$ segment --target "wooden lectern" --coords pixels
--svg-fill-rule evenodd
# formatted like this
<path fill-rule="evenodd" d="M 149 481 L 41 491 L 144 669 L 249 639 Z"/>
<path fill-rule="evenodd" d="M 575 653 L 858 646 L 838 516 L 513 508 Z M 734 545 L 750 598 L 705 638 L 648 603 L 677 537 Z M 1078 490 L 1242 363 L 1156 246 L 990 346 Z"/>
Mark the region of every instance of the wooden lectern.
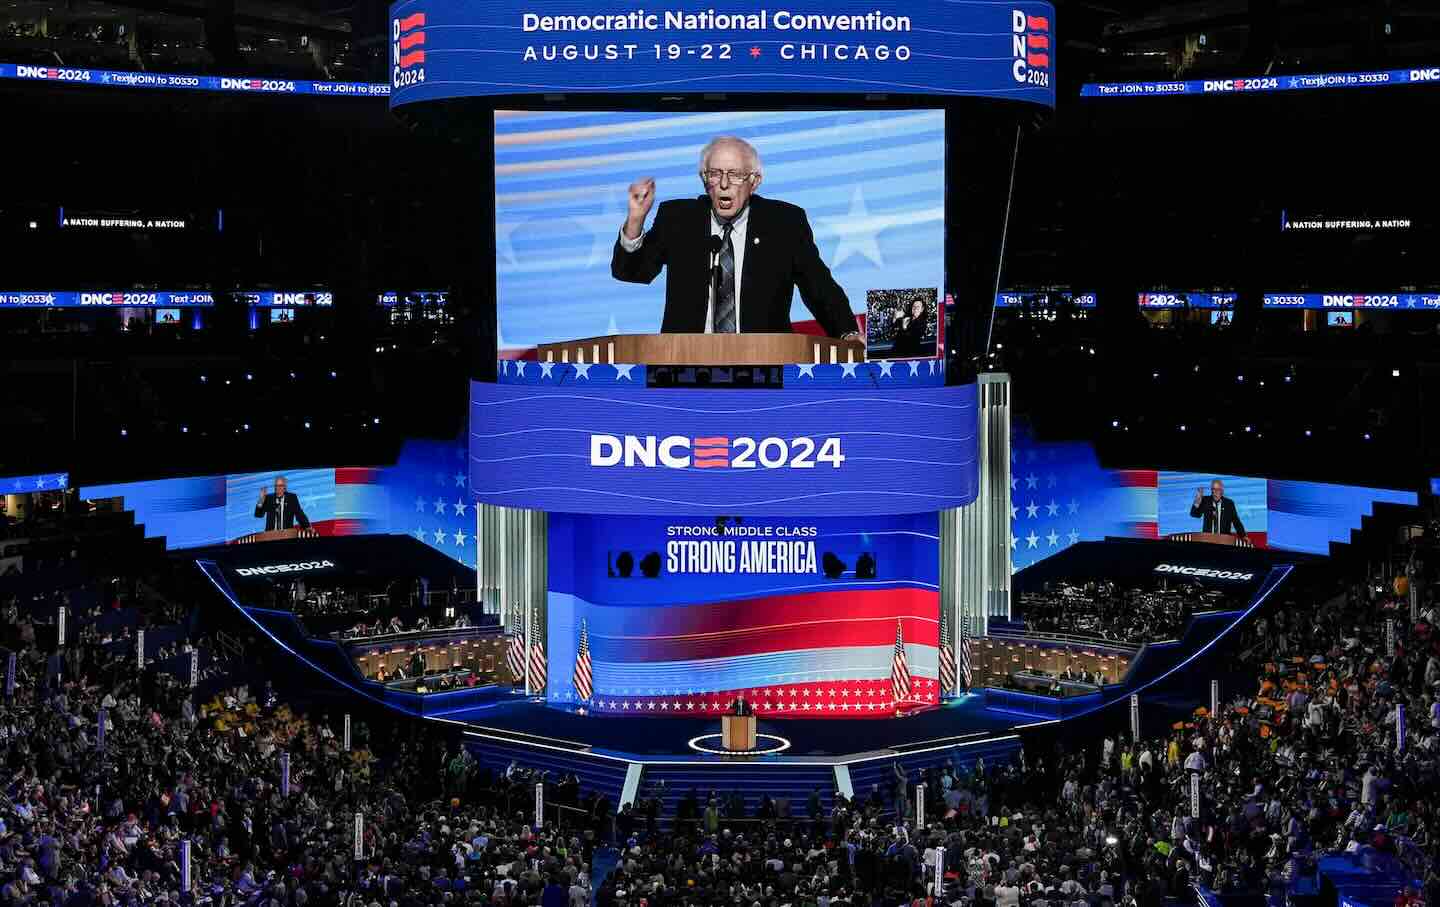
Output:
<path fill-rule="evenodd" d="M 1188 532 L 1168 534 L 1167 540 L 1205 543 L 1239 547 L 1255 547 L 1253 542 L 1248 538 L 1226 533 Z"/>
<path fill-rule="evenodd" d="M 289 529 L 271 530 L 252 533 L 244 535 L 233 540 L 228 544 L 245 544 L 301 538 L 318 538 L 319 532 L 313 528 L 294 527 Z"/>
<path fill-rule="evenodd" d="M 631 363 L 653 365 L 718 366 L 753 366 L 795 364 L 845 364 L 865 361 L 865 344 L 861 339 L 847 340 L 794 333 L 763 333 L 717 334 L 677 333 L 646 335 L 613 335 L 538 345 L 537 357 L 540 362 L 595 364 Z"/>
<path fill-rule="evenodd" d="M 722 745 L 725 750 L 739 752 L 755 750 L 757 741 L 756 732 L 756 717 L 752 714 L 743 716 L 737 715 L 722 715 Z"/>

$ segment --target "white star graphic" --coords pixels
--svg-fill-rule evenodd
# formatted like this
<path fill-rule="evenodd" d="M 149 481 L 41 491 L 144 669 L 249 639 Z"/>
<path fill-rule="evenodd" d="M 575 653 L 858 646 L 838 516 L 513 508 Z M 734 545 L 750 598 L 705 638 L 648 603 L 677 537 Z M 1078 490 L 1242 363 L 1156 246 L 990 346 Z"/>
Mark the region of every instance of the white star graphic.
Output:
<path fill-rule="evenodd" d="M 1056 547 L 1058 544 L 1059 535 L 1052 529 L 1046 537 L 1049 547 Z"/>
<path fill-rule="evenodd" d="M 1068 534 L 1069 543 L 1073 545 L 1077 543 L 1079 539 L 1079 533 L 1072 529 Z"/>
<path fill-rule="evenodd" d="M 909 376 L 914 377 L 918 376 L 919 366 L 920 364 L 918 360 L 913 360 L 908 363 L 909 367 Z"/>
<path fill-rule="evenodd" d="M 936 360 L 932 359 L 928 363 L 928 368 L 929 374 L 934 375 L 936 368 L 937 364 Z"/>
<path fill-rule="evenodd" d="M 1018 517 L 1018 506 L 1012 504 L 1010 509 L 1011 513 L 1011 519 L 1014 520 Z"/>
<path fill-rule="evenodd" d="M 515 266 L 517 261 L 511 241 L 511 236 L 516 229 L 523 225 L 523 221 L 496 221 L 496 247 L 497 257 L 503 258 L 508 265 Z"/>
<path fill-rule="evenodd" d="M 415 503 L 417 512 L 425 512 L 427 502 L 421 497 L 417 497 Z"/>
<path fill-rule="evenodd" d="M 448 535 L 445 531 L 436 529 L 433 533 L 435 540 L 435 544 L 439 545 L 443 545 Z"/>
<path fill-rule="evenodd" d="M 421 528 L 416 528 L 413 533 L 416 539 L 421 541 L 425 541 L 426 532 Z"/>
<path fill-rule="evenodd" d="M 455 487 L 463 488 L 466 484 L 466 477 L 464 473 L 455 473 L 453 477 Z"/>
<path fill-rule="evenodd" d="M 1052 517 L 1058 515 L 1059 506 L 1053 498 L 1046 506 L 1047 511 L 1047 515 Z"/>
<path fill-rule="evenodd" d="M 1037 548 L 1038 546 L 1039 537 L 1032 531 L 1025 538 L 1028 548 Z"/>
<path fill-rule="evenodd" d="M 1079 507 L 1079 503 L 1077 499 L 1072 498 L 1069 504 L 1069 513 L 1073 515 L 1078 513 Z"/>
<path fill-rule="evenodd" d="M 469 505 L 461 501 L 458 501 L 452 505 L 454 509 L 454 515 L 459 516 L 465 516 Z"/>
<path fill-rule="evenodd" d="M 463 529 L 455 531 L 454 536 L 454 543 L 456 547 L 464 547 L 466 543 L 467 535 Z"/>
<path fill-rule="evenodd" d="M 857 363 L 844 363 L 842 366 L 842 379 L 847 377 L 852 378 L 856 378 L 856 373 Z"/>
<path fill-rule="evenodd" d="M 891 374 L 894 362 L 890 360 L 882 360 L 878 363 L 880 372 L 880 377 L 893 377 Z"/>
<path fill-rule="evenodd" d="M 589 376 L 588 374 L 589 370 L 593 365 L 589 363 L 576 363 L 574 367 L 577 380 L 580 379 L 584 379 L 588 380 Z"/>
<path fill-rule="evenodd" d="M 1018 489 L 1018 478 L 1012 475 L 1012 477 L 1010 480 L 1011 490 L 1014 491 Z"/>
<path fill-rule="evenodd" d="M 796 366 L 798 370 L 797 378 L 801 378 L 806 377 L 814 379 L 814 364 L 800 364 Z"/>
<path fill-rule="evenodd" d="M 443 514 L 445 511 L 447 506 L 446 502 L 439 498 L 438 498 L 433 502 L 434 508 L 434 514 Z"/>
<path fill-rule="evenodd" d="M 619 232 L 619 224 L 624 221 L 625 215 L 617 203 L 615 190 L 612 186 L 606 190 L 598 213 L 589 215 L 571 215 L 571 219 L 592 235 L 592 242 L 586 264 L 586 268 L 593 268 L 596 264 L 609 261 Z"/>
<path fill-rule="evenodd" d="M 541 378 L 551 378 L 555 363 L 546 361 L 548 362 L 539 363 L 541 371 Z"/>
<path fill-rule="evenodd" d="M 892 223 L 893 218 L 886 216 L 871 216 L 864 198 L 863 187 L 857 184 L 853 189 L 849 211 L 844 216 L 819 219 L 821 234 L 838 236 L 840 240 L 830 265 L 831 269 L 837 269 L 851 257 L 858 253 L 878 268 L 883 268 L 885 263 L 878 244 L 878 234 Z"/>
<path fill-rule="evenodd" d="M 509 361 L 503 359 L 499 361 L 500 371 L 500 375 L 508 375 L 509 371 Z"/>
<path fill-rule="evenodd" d="M 1039 477 L 1031 473 L 1026 476 L 1025 479 L 1027 486 L 1027 490 L 1032 489 L 1037 489 L 1038 485 Z"/>
<path fill-rule="evenodd" d="M 631 372 L 635 366 L 634 364 L 623 364 L 621 365 L 615 365 L 616 375 L 617 382 L 621 380 L 633 381 Z"/>
<path fill-rule="evenodd" d="M 1038 512 L 1039 508 L 1033 500 L 1025 507 L 1027 518 L 1034 519 L 1038 517 Z"/>

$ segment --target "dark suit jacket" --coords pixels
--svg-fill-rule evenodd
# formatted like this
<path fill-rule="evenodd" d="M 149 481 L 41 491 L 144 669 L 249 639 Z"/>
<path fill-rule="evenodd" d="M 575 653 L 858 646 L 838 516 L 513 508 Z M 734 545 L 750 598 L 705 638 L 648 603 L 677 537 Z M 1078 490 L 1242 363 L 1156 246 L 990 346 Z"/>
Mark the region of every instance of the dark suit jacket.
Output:
<path fill-rule="evenodd" d="M 1239 517 L 1233 500 L 1223 496 L 1220 501 L 1219 528 L 1217 528 L 1216 509 L 1214 498 L 1208 495 L 1202 499 L 1201 504 L 1191 507 L 1190 512 L 1191 517 L 1203 518 L 1202 532 L 1215 532 L 1245 536 L 1246 531 Z"/>
<path fill-rule="evenodd" d="M 304 529 L 310 527 L 310 522 L 302 509 L 295 493 L 286 491 L 283 512 L 283 525 L 276 525 L 281 518 L 281 509 L 273 492 L 266 494 L 262 503 L 255 508 L 254 516 L 257 518 L 264 517 L 266 521 L 265 531 L 293 528 L 297 524 Z"/>
<path fill-rule="evenodd" d="M 821 259 L 803 208 L 757 195 L 750 197 L 743 268 L 739 275 L 740 333 L 791 332 L 790 307 L 795 288 L 827 334 L 836 337 L 858 330 L 847 296 Z M 667 267 L 666 301 L 661 331 L 665 333 L 704 333 L 710 282 L 710 200 L 704 195 L 691 199 L 665 201 L 659 205 L 653 223 L 638 251 L 627 254 L 617 239 L 612 256 L 612 275 L 620 281 L 649 284 Z"/>

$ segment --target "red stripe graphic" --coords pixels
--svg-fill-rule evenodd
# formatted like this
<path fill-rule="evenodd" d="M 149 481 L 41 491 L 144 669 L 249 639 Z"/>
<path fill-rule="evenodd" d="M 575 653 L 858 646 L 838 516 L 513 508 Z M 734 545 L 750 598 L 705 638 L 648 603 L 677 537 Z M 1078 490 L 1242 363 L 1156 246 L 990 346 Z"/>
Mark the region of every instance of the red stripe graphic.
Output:
<path fill-rule="evenodd" d="M 337 467 L 335 471 L 335 481 L 337 485 L 346 484 L 363 485 L 378 484 L 380 469 L 369 467 Z"/>
<path fill-rule="evenodd" d="M 693 439 L 693 443 L 697 447 L 714 445 L 719 446 L 728 445 L 728 438 L 724 437 L 698 437 Z"/>
<path fill-rule="evenodd" d="M 1027 26 L 1029 30 L 1036 31 L 1049 31 L 1050 27 L 1049 22 L 1047 17 L 1039 16 L 1027 16 Z"/>
<path fill-rule="evenodd" d="M 721 460 L 696 460 L 693 464 L 694 468 L 702 469 L 711 468 L 729 467 L 729 459 L 723 459 Z"/>
<path fill-rule="evenodd" d="M 1049 37 L 1046 35 L 1029 35 L 1027 38 L 1028 47 L 1032 49 L 1049 49 Z M 404 39 L 402 39 L 402 48 L 404 45 Z"/>
<path fill-rule="evenodd" d="M 405 54 L 399 57 L 398 66 L 403 69 L 416 64 L 424 63 L 425 59 L 425 52 L 422 50 Z"/>
<path fill-rule="evenodd" d="M 401 32 L 406 32 L 418 27 L 423 27 L 426 23 L 425 13 L 419 12 L 406 17 L 400 20 L 400 28 Z M 1033 23 L 1030 27 L 1034 28 Z"/>
<path fill-rule="evenodd" d="M 695 449 L 694 454 L 696 458 L 720 457 L 724 457 L 728 456 L 728 447 L 704 447 Z"/>
<path fill-rule="evenodd" d="M 399 45 L 402 50 L 408 50 L 415 46 L 425 44 L 425 33 L 422 31 L 402 36 L 399 40 Z"/>
<path fill-rule="evenodd" d="M 1037 68 L 1048 68 L 1049 64 L 1049 59 L 1048 54 L 1038 53 L 1027 53 L 1026 61 L 1029 66 Z"/>
<path fill-rule="evenodd" d="M 592 634 L 592 639 L 606 639 L 608 660 L 618 663 L 696 660 L 836 647 L 893 647 L 897 617 L 902 620 L 906 643 L 934 648 L 939 642 L 938 623 L 935 619 L 938 595 L 934 590 L 894 587 L 882 589 L 774 594 L 736 601 L 677 607 L 637 607 L 629 610 L 621 624 Z"/>
<path fill-rule="evenodd" d="M 1151 488 L 1158 488 L 1158 471 L 1152 470 L 1119 470 L 1115 476 L 1116 484 L 1120 487 Z"/>

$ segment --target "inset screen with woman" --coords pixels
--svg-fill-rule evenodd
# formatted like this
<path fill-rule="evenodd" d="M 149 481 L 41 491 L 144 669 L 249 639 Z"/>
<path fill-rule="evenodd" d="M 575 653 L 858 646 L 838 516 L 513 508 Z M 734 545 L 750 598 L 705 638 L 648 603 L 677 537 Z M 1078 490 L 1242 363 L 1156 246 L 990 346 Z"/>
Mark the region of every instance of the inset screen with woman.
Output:
<path fill-rule="evenodd" d="M 918 288 L 914 289 L 872 290 L 867 291 L 867 317 L 866 321 L 867 359 L 881 359 L 931 358 L 937 355 L 938 333 L 937 328 L 938 288 Z"/>

